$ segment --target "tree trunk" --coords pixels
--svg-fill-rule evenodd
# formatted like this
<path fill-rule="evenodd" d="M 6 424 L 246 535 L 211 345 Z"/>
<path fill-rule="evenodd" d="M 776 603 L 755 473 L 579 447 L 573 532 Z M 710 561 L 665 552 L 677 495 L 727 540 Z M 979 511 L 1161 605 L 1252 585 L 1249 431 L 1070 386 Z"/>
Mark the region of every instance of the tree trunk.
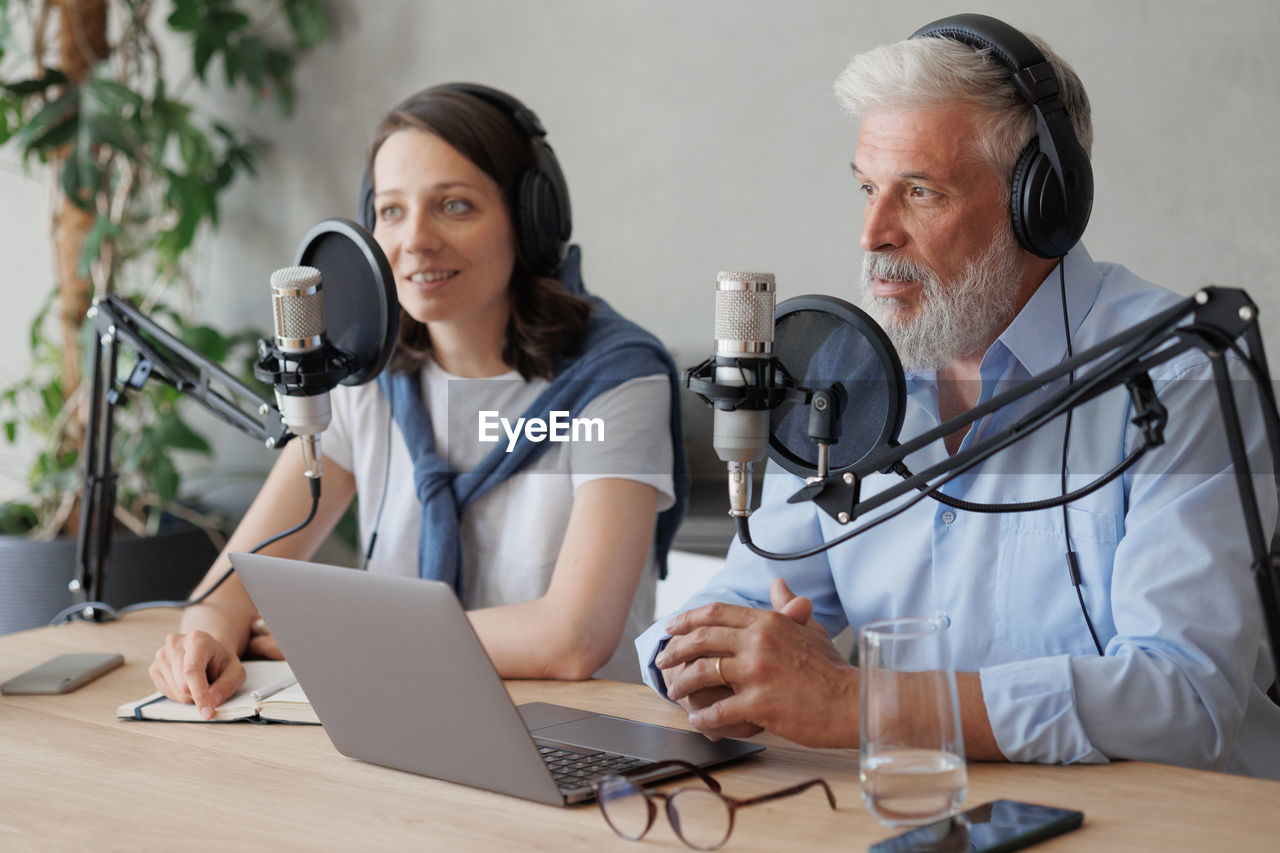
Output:
<path fill-rule="evenodd" d="M 52 239 L 58 294 L 58 315 L 62 350 L 64 402 L 72 399 L 82 380 L 84 353 L 81 347 L 80 331 L 92 298 L 92 280 L 78 272 L 82 247 L 96 219 L 96 214 L 82 209 L 68 199 L 61 190 L 61 173 L 67 154 L 65 150 L 50 158 L 50 171 L 53 184 Z M 108 56 L 110 50 L 107 39 L 107 0 L 46 0 L 40 20 L 48 22 L 57 11 L 57 66 L 73 84 L 88 79 L 93 65 Z M 86 409 L 82 406 L 65 420 L 59 444 L 62 452 L 80 451 L 86 427 Z M 79 525 L 79 503 L 77 499 L 61 526 L 62 530 L 75 531 Z M 45 33 L 37 33 L 37 45 L 43 41 Z"/>
<path fill-rule="evenodd" d="M 52 239 L 54 248 L 58 291 L 58 310 L 63 348 L 64 399 L 69 399 L 80 383 L 83 358 L 79 333 L 92 297 L 91 279 L 78 273 L 82 245 L 97 216 L 74 205 L 62 193 L 60 183 L 64 154 L 51 159 L 51 178 L 55 183 Z M 59 11 L 57 29 L 57 66 L 72 83 L 87 79 L 94 63 L 107 57 L 109 50 L 107 39 L 107 0 L 46 0 L 51 8 Z M 73 433 L 79 433 L 79 418 L 68 420 Z M 79 435 L 68 435 L 68 442 L 74 446 L 79 445 Z"/>

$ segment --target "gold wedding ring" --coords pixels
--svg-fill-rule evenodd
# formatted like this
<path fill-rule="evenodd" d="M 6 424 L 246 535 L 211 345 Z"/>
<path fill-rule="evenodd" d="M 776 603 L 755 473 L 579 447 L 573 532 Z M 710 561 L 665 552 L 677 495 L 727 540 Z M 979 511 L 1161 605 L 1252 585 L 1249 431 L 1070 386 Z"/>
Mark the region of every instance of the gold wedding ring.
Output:
<path fill-rule="evenodd" d="M 723 674 L 721 666 L 723 657 L 717 657 L 715 667 L 716 673 L 722 685 L 726 687 L 731 687 Z"/>

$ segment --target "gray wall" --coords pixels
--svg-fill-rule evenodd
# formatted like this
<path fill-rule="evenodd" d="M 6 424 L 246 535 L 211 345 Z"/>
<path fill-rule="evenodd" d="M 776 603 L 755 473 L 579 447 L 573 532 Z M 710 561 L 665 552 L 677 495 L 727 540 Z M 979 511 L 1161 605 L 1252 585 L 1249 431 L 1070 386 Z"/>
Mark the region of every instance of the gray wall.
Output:
<path fill-rule="evenodd" d="M 857 244 L 861 205 L 848 171 L 858 129 L 834 106 L 830 83 L 852 54 L 904 36 L 930 20 L 959 10 L 955 1 L 759 0 L 545 0 L 344 0 L 336 5 L 341 37 L 302 65 L 296 118 L 282 123 L 267 107 L 253 113 L 242 99 L 211 96 L 226 119 L 251 128 L 274 145 L 256 183 L 239 183 L 226 201 L 221 232 L 204 240 L 198 252 L 197 276 L 206 315 L 219 324 L 268 326 L 266 276 L 290 260 L 301 234 L 322 217 L 352 214 L 368 131 L 387 106 L 427 84 L 468 78 L 511 90 L 540 113 L 572 186 L 577 239 L 584 247 L 587 285 L 660 336 L 686 365 L 706 356 L 710 342 L 714 276 L 719 269 L 764 269 L 777 273 L 781 299 L 810 291 L 849 295 L 861 257 Z M 1271 0 L 1077 0 L 1073 3 L 1004 1 L 969 4 L 1047 38 L 1079 71 L 1095 104 L 1097 197 L 1086 241 L 1096 258 L 1123 262 L 1138 273 L 1185 294 L 1208 282 L 1245 287 L 1270 319 L 1280 313 L 1280 291 L 1271 272 L 1280 266 L 1280 246 L 1273 238 L 1280 212 L 1280 175 L 1273 154 L 1280 131 L 1280 69 L 1273 52 L 1280 35 L 1280 5 Z M 7 309 L 0 319 L 0 379 L 7 381 L 24 369 L 26 324 L 49 286 L 44 175 L 24 175 L 11 150 L 0 155 L 0 244 Z M 243 452 L 243 439 L 226 436 L 226 454 Z M 1271 361 L 1278 362 L 1280 335 L 1271 334 Z"/>

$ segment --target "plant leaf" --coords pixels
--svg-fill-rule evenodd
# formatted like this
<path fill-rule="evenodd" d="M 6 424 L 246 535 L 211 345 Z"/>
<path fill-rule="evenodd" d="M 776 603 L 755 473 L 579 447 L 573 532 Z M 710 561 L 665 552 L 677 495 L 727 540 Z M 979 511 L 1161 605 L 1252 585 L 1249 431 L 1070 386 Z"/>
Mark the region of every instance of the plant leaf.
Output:
<path fill-rule="evenodd" d="M 202 85 L 206 82 L 206 70 L 209 62 L 219 46 L 212 32 L 201 29 L 196 34 L 193 49 L 193 66 Z"/>
<path fill-rule="evenodd" d="M 228 68 L 236 68 L 254 90 L 255 98 L 259 96 L 265 84 L 267 75 L 267 46 L 257 37 L 245 37 L 238 40 L 234 48 L 228 51 L 225 61 Z"/>
<path fill-rule="evenodd" d="M 16 130 L 16 122 L 10 122 L 10 114 L 20 121 L 17 102 L 7 96 L 0 96 L 0 145 L 4 145 L 13 135 Z M 0 60 L 4 56 L 0 54 Z"/>
<path fill-rule="evenodd" d="M 78 276 L 85 277 L 89 275 L 91 262 L 99 256 L 104 242 L 119 240 L 123 235 L 123 229 L 117 224 L 112 222 L 109 218 L 99 215 L 95 220 L 93 227 L 85 236 L 77 271 Z"/>
<path fill-rule="evenodd" d="M 201 21 L 201 4 L 195 0 L 174 0 L 174 8 L 167 20 L 169 27 L 180 32 L 195 32 L 199 29 Z"/>
<path fill-rule="evenodd" d="M 30 504 L 23 502 L 13 502 L 0 505 L 0 533 L 8 535 L 24 535 L 39 526 L 39 518 L 35 510 Z"/>
<path fill-rule="evenodd" d="M 44 408 L 44 414 L 50 418 L 55 418 L 60 411 L 63 405 L 63 400 L 60 387 L 52 384 L 41 389 L 40 392 Z"/>
<path fill-rule="evenodd" d="M 148 106 L 146 112 L 149 118 L 145 125 L 147 129 L 149 141 L 153 145 L 158 160 L 162 154 L 170 136 L 189 124 L 192 111 L 190 106 L 158 94 Z"/>
<path fill-rule="evenodd" d="M 128 117 L 138 111 L 142 105 L 141 97 L 126 87 L 107 79 L 96 77 L 87 82 L 83 89 L 77 144 L 83 153 L 98 145 L 106 145 L 122 153 L 131 154 L 137 146 Z M 105 70 L 106 66 L 102 64 L 100 68 Z"/>
<path fill-rule="evenodd" d="M 184 166 L 189 175 L 198 173 L 213 166 L 214 160 L 214 152 L 213 147 L 208 138 L 200 129 L 189 123 L 184 122 L 180 127 L 178 135 L 179 147 Z"/>
<path fill-rule="evenodd" d="M 67 157 L 63 167 L 60 179 L 62 189 L 67 198 L 78 207 L 89 212 L 93 207 L 93 197 L 99 186 L 99 174 L 88 157 L 82 157 L 78 150 L 72 150 Z"/>
<path fill-rule="evenodd" d="M 169 412 L 159 418 L 156 425 L 156 432 L 161 447 L 192 451 L 208 455 L 213 451 L 207 440 L 197 433 L 175 413 Z"/>
<path fill-rule="evenodd" d="M 330 30 L 330 23 L 324 6 L 315 0 L 284 0 L 284 7 L 287 20 L 295 38 L 295 44 L 298 49 L 309 50 L 320 45 L 328 39 Z"/>
<path fill-rule="evenodd" d="M 198 325 L 184 328 L 181 334 L 182 341 L 208 358 L 219 363 L 223 363 L 229 354 L 230 342 L 227 337 L 211 326 L 205 325 Z"/>
<path fill-rule="evenodd" d="M 75 135 L 80 102 L 80 86 L 69 86 L 65 92 L 39 110 L 17 133 L 17 138 L 25 157 L 36 151 L 43 153 L 61 146 L 72 139 Z"/>
<path fill-rule="evenodd" d="M 10 84 L 0 84 L 0 88 L 18 97 L 24 98 L 42 93 L 52 86 L 66 85 L 68 81 L 64 74 L 56 68 L 48 68 L 40 78 L 29 79 Z M 1 27 L 4 22 L 0 22 Z"/>
<path fill-rule="evenodd" d="M 277 50 L 272 50 L 267 57 L 268 68 L 276 91 L 276 100 L 278 112 L 284 117 L 292 113 L 294 102 L 294 91 L 292 81 L 292 76 L 294 65 L 292 58 L 285 52 Z"/>
<path fill-rule="evenodd" d="M 180 484 L 180 477 L 171 460 L 165 455 L 155 455 L 147 461 L 144 470 L 145 474 L 154 488 L 157 496 L 163 501 L 172 501 L 176 499 Z"/>
<path fill-rule="evenodd" d="M 167 203 L 170 208 L 178 213 L 179 219 L 175 226 L 161 237 L 160 248 L 174 259 L 190 246 L 200 222 L 208 214 L 207 205 L 211 193 L 200 186 L 199 182 L 187 175 L 170 170 L 166 170 L 169 185 Z"/>

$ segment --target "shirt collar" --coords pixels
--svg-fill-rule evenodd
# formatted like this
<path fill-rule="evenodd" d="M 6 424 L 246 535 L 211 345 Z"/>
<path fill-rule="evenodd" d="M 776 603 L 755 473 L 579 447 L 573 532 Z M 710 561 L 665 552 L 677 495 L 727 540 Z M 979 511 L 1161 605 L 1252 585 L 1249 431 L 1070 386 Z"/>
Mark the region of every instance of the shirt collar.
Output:
<path fill-rule="evenodd" d="M 1102 281 L 1102 274 L 1082 242 L 1078 244 L 1054 267 L 1026 304 L 992 346 L 1003 346 L 1032 376 L 1047 370 L 1064 360 L 1067 349 L 1062 330 L 1062 300 L 1059 287 L 1059 266 L 1065 261 L 1067 312 L 1073 337 L 1096 300 Z"/>

